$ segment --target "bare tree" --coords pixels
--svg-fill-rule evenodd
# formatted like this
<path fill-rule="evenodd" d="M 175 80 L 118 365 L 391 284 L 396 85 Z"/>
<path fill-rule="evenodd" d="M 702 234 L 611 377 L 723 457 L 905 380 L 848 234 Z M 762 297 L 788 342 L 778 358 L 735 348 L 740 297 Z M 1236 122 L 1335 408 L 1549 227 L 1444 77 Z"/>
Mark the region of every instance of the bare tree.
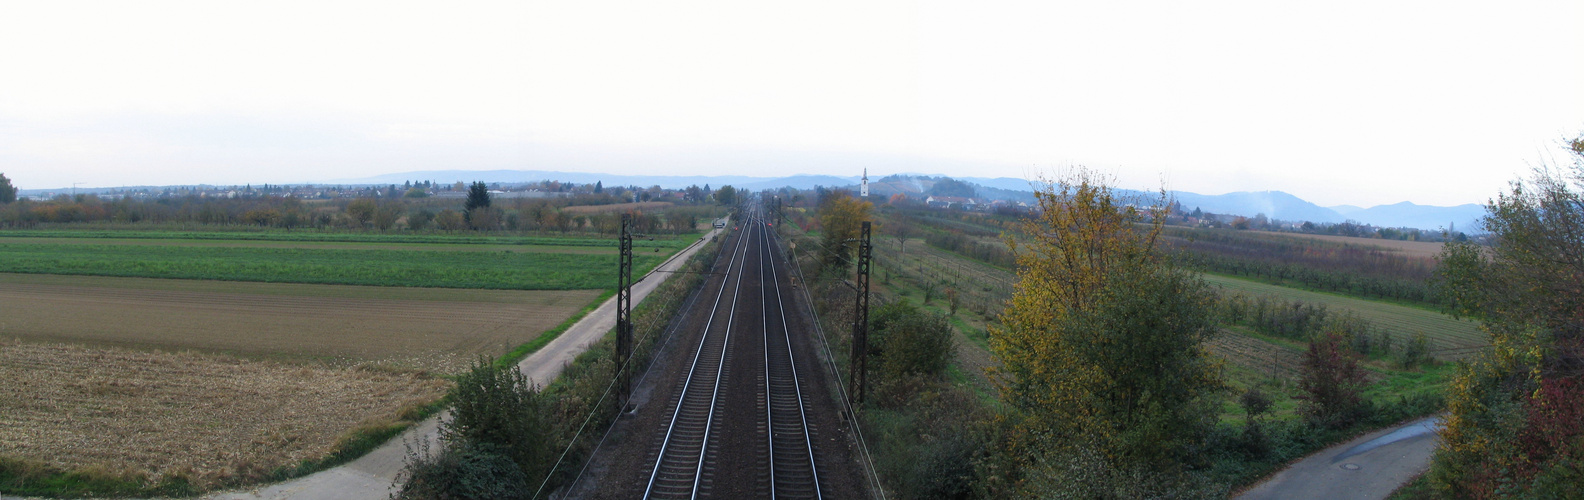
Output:
<path fill-rule="evenodd" d="M 914 235 L 914 229 L 909 221 L 904 216 L 900 216 L 888 226 L 891 234 L 899 242 L 899 253 L 905 253 L 905 242 Z"/>

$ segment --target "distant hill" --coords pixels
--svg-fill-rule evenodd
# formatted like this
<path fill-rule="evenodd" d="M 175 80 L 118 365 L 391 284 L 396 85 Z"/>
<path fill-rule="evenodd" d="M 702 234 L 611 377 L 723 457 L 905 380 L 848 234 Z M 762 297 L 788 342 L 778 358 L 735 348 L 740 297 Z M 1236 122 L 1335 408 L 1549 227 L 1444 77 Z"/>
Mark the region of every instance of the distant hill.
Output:
<path fill-rule="evenodd" d="M 1187 210 L 1200 209 L 1207 212 L 1251 217 L 1261 214 L 1276 220 L 1338 223 L 1351 220 L 1383 227 L 1407 227 L 1431 230 L 1455 224 L 1459 229 L 1473 229 L 1483 210 L 1482 206 L 1473 204 L 1445 207 L 1419 205 L 1409 202 L 1365 208 L 1348 205 L 1323 207 L 1281 191 L 1236 192 L 1217 195 L 1206 195 L 1182 191 L 1169 193 Z M 681 188 L 693 185 L 717 187 L 728 185 L 753 191 L 783 187 L 810 189 L 817 187 L 856 189 L 860 178 L 822 175 L 795 175 L 783 177 L 626 175 L 526 170 L 503 170 L 481 171 L 443 170 L 409 172 L 331 181 L 326 184 L 400 184 L 406 181 L 429 180 L 444 183 L 481 181 L 492 183 L 523 183 L 550 180 L 579 183 L 603 182 L 607 186 L 660 186 L 666 188 Z M 937 183 L 950 177 L 937 175 L 897 174 L 869 180 L 871 195 L 886 197 L 899 193 L 919 199 L 929 196 Z M 960 177 L 954 179 L 969 183 L 978 198 L 1032 202 L 1035 183 L 1017 178 Z M 1151 196 L 1143 191 L 1121 190 L 1124 194 Z"/>
<path fill-rule="evenodd" d="M 1307 221 L 1319 223 L 1343 223 L 1347 218 L 1331 209 L 1319 206 L 1287 193 L 1279 191 L 1236 192 L 1219 195 L 1204 195 L 1188 192 L 1176 191 L 1171 193 L 1185 210 L 1201 209 L 1207 212 L 1238 215 L 1251 217 L 1262 213 L 1270 219 L 1293 221 Z"/>
<path fill-rule="evenodd" d="M 1449 207 L 1418 205 L 1407 201 L 1395 204 L 1377 206 L 1365 209 L 1361 209 L 1345 214 L 1349 219 L 1385 227 L 1408 227 L 1426 229 L 1454 228 L 1465 231 L 1475 229 L 1477 221 L 1485 214 L 1485 207 L 1477 204 L 1467 204 Z"/>
<path fill-rule="evenodd" d="M 1218 195 L 1206 195 L 1182 191 L 1169 193 L 1187 210 L 1200 209 L 1209 212 L 1251 217 L 1261 213 L 1273 219 L 1322 223 L 1338 223 L 1350 220 L 1382 227 L 1404 227 L 1428 230 L 1454 228 L 1467 231 L 1477 229 L 1477 222 L 1484 214 L 1484 207 L 1477 204 L 1467 204 L 1449 207 L 1420 205 L 1408 202 L 1364 208 L 1350 205 L 1323 207 L 1281 191 L 1237 192 Z M 1030 182 L 1022 179 L 1008 178 L 962 178 L 989 189 L 981 189 L 982 196 L 996 197 L 990 194 L 999 191 L 1027 192 L 1032 190 Z M 1150 195 L 1141 191 L 1122 190 L 1129 195 Z"/>
<path fill-rule="evenodd" d="M 848 186 L 856 186 L 861 178 L 857 177 L 847 178 L 824 175 L 795 175 L 789 177 L 757 180 L 733 185 L 733 186 L 756 191 L 784 187 L 789 187 L 801 190 L 813 189 L 817 186 L 833 187 Z M 713 184 L 718 187 L 721 184 Z"/>
<path fill-rule="evenodd" d="M 1338 205 L 1336 206 L 1326 207 L 1346 217 L 1349 217 L 1356 213 L 1364 211 L 1364 208 L 1351 205 Z"/>
<path fill-rule="evenodd" d="M 437 171 L 416 171 L 381 175 L 363 178 L 330 180 L 321 184 L 362 185 L 402 184 L 407 181 L 427 180 L 445 184 L 457 182 L 516 183 L 525 183 L 549 180 L 583 184 L 599 182 L 612 186 L 637 186 L 644 187 L 656 185 L 670 189 L 687 187 L 693 185 L 717 187 L 725 185 L 756 190 L 787 186 L 810 189 L 816 185 L 854 184 L 858 179 L 812 175 L 797 175 L 786 177 L 623 175 L 615 174 L 522 170 L 492 170 L 488 171 L 441 170 Z"/>
<path fill-rule="evenodd" d="M 1003 177 L 997 178 L 962 177 L 961 180 L 974 183 L 985 187 L 1003 190 L 1012 191 L 1032 192 L 1032 188 L 1036 183 L 1027 179 Z"/>

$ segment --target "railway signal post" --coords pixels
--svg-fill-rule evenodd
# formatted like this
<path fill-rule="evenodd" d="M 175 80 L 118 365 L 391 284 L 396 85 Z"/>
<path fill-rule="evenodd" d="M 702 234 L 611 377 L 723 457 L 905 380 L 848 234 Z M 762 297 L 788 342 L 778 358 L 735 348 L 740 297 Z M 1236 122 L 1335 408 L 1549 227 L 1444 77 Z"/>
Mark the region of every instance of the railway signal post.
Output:
<path fill-rule="evenodd" d="M 615 358 L 615 366 L 618 389 L 618 403 L 624 412 L 630 396 L 630 373 L 626 366 L 632 352 L 632 333 L 633 327 L 631 318 L 632 254 L 632 214 L 622 214 L 621 218 L 620 249 L 617 297 L 617 336 Z"/>
<path fill-rule="evenodd" d="M 853 386 L 850 390 L 855 402 L 863 402 L 865 398 L 867 367 L 867 344 L 871 254 L 871 221 L 862 222 L 859 246 L 855 289 L 857 293 L 853 331 L 850 380 Z"/>

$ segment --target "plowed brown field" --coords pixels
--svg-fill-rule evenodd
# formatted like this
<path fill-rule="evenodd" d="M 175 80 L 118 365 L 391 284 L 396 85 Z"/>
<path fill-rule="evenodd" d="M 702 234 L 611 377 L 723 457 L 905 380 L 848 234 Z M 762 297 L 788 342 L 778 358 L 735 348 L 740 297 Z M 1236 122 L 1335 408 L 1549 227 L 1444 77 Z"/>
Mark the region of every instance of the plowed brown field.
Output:
<path fill-rule="evenodd" d="M 337 366 L 371 362 L 425 370 L 452 371 L 465 366 L 475 355 L 498 356 L 562 322 L 600 295 L 598 290 L 550 291 L 464 290 L 36 275 L 0 274 L 0 336 L 36 341 L 61 341 L 100 345 L 177 350 L 194 349 L 276 359 L 325 361 Z"/>
<path fill-rule="evenodd" d="M 348 430 L 363 425 L 391 425 L 415 407 L 438 399 L 448 387 L 445 380 L 401 372 L 303 366 L 194 353 L 167 353 L 0 340 L 0 411 L 0 457 L 42 462 L 58 470 L 92 469 L 117 474 L 134 473 L 151 479 L 178 472 L 199 488 L 253 481 L 275 469 L 326 456 Z"/>

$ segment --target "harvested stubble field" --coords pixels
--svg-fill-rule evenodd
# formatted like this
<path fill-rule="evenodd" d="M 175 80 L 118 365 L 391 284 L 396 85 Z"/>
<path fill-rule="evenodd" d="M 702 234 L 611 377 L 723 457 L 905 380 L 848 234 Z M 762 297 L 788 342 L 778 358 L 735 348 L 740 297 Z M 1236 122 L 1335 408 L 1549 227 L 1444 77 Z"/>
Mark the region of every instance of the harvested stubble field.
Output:
<path fill-rule="evenodd" d="M 1331 310 L 1352 312 L 1386 330 L 1399 342 L 1408 340 L 1415 332 L 1423 332 L 1430 338 L 1433 350 L 1453 350 L 1450 355 L 1437 356 L 1448 359 L 1465 354 L 1472 348 L 1488 344 L 1488 338 L 1473 321 L 1459 320 L 1447 315 L 1428 310 L 1382 302 L 1289 288 L 1222 276 L 1206 274 L 1205 279 L 1212 284 L 1253 297 L 1268 296 L 1286 300 L 1325 305 Z"/>
<path fill-rule="evenodd" d="M 443 395 L 448 382 L 412 373 L 300 366 L 193 353 L 166 353 L 0 340 L 0 407 L 0 457 L 38 462 L 59 471 L 91 469 L 119 477 L 140 476 L 153 481 L 170 474 L 181 474 L 198 489 L 262 480 L 280 468 L 294 467 L 306 460 L 319 460 L 336 450 L 352 429 L 382 429 L 395 425 Z"/>
<path fill-rule="evenodd" d="M 473 290 L 288 284 L 75 276 L 0 274 L 0 337 L 172 350 L 191 349 L 288 360 L 309 360 L 336 365 L 373 363 L 444 372 L 461 369 L 476 355 L 499 356 L 565 320 L 600 296 L 600 290 Z"/>

